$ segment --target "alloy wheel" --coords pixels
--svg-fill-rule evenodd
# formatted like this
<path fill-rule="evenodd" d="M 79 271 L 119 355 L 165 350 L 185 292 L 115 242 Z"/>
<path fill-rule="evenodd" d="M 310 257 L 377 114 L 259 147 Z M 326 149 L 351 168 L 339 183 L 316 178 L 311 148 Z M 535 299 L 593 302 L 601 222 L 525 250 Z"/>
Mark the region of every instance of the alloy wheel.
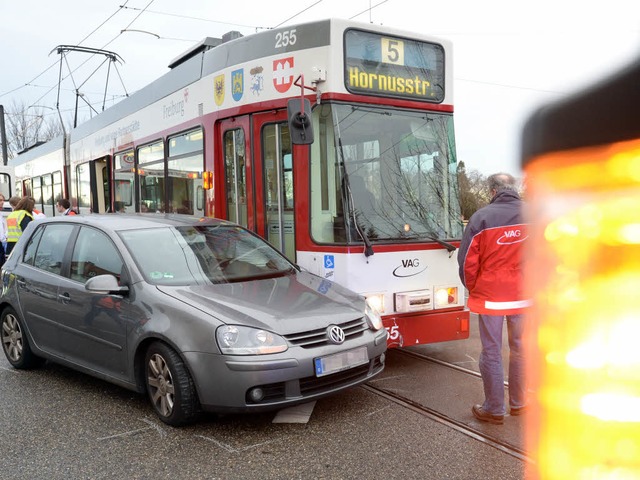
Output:
<path fill-rule="evenodd" d="M 148 383 L 150 391 L 151 400 L 162 415 L 168 417 L 173 411 L 175 399 L 175 392 L 172 375 L 168 365 L 164 358 L 160 355 L 156 353 L 151 356 L 148 363 Z"/>
<path fill-rule="evenodd" d="M 8 314 L 4 316 L 2 324 L 2 331 L 1 335 L 3 347 L 9 359 L 14 362 L 18 362 L 22 358 L 23 352 L 23 337 L 21 328 L 17 318 L 13 314 Z"/>

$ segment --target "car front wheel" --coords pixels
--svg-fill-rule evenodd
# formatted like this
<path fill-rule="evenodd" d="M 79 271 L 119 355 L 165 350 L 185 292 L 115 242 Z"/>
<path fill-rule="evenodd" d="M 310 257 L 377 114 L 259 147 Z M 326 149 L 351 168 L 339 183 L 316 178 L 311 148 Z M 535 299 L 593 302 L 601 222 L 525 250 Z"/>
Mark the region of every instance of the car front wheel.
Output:
<path fill-rule="evenodd" d="M 0 337 L 4 353 L 12 366 L 18 369 L 30 369 L 39 366 L 44 360 L 34 355 L 29 344 L 23 325 L 16 312 L 13 308 L 7 306 L 2 313 L 0 323 Z"/>
<path fill-rule="evenodd" d="M 194 420 L 199 412 L 199 404 L 194 383 L 188 370 L 182 359 L 174 350 L 164 343 L 156 342 L 149 347 L 146 354 L 146 366 L 145 375 L 148 395 L 155 410 L 162 421 L 173 426 L 178 426 L 186 424 Z"/>

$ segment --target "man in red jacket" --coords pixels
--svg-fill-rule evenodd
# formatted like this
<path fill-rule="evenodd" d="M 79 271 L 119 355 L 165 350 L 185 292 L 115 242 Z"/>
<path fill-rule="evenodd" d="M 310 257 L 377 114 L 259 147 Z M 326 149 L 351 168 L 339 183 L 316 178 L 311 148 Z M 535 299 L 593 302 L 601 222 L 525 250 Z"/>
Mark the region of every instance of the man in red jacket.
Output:
<path fill-rule="evenodd" d="M 525 364 L 523 354 L 524 310 L 532 303 L 523 294 L 522 246 L 527 237 L 527 228 L 522 219 L 523 203 L 518 193 L 515 177 L 505 173 L 498 173 L 488 177 L 488 184 L 492 197 L 490 204 L 474 213 L 465 229 L 458 254 L 459 272 L 462 282 L 469 291 L 468 308 L 479 315 L 479 328 L 482 350 L 479 360 L 479 366 L 484 386 L 485 400 L 482 405 L 473 405 L 472 414 L 481 421 L 497 424 L 503 424 L 505 414 L 504 373 L 501 353 L 503 325 L 506 316 L 509 341 L 509 396 L 510 412 L 512 416 L 522 414 L 526 407 L 526 388 L 524 376 Z"/>

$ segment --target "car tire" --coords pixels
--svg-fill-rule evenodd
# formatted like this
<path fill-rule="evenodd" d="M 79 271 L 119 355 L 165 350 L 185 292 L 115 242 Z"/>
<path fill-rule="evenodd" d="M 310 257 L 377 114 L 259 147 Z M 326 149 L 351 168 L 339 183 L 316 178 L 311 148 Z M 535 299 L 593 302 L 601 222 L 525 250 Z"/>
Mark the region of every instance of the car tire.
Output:
<path fill-rule="evenodd" d="M 192 422 L 197 416 L 199 412 L 199 403 L 194 383 L 188 370 L 183 360 L 171 347 L 161 342 L 155 342 L 148 348 L 145 358 L 145 380 L 148 394 L 153 407 L 157 414 L 164 423 L 174 426 L 180 426 Z"/>
<path fill-rule="evenodd" d="M 13 367 L 17 369 L 31 369 L 40 366 L 45 360 L 33 354 L 23 323 L 14 309 L 10 307 L 6 307 L 2 312 L 0 319 L 0 339 L 6 358 Z"/>

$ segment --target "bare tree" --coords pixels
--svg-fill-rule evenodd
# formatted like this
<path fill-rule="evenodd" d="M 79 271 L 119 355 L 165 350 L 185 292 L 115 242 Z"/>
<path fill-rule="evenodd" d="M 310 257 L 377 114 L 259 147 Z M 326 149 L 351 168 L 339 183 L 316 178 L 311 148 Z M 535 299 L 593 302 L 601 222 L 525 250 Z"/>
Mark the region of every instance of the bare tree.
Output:
<path fill-rule="evenodd" d="M 14 101 L 11 107 L 5 114 L 6 118 L 5 121 L 7 132 L 7 142 L 8 158 L 13 158 L 21 151 L 37 144 L 40 142 L 45 142 L 62 134 L 63 130 L 57 111 L 49 107 L 39 106 L 28 106 L 23 102 L 18 102 Z"/>
<path fill-rule="evenodd" d="M 468 220 L 475 211 L 487 205 L 491 199 L 486 187 L 487 178 L 483 174 L 476 170 L 467 171 L 464 162 L 459 162 L 457 171 L 459 188 L 460 188 L 459 194 L 461 210 L 464 219 Z"/>

